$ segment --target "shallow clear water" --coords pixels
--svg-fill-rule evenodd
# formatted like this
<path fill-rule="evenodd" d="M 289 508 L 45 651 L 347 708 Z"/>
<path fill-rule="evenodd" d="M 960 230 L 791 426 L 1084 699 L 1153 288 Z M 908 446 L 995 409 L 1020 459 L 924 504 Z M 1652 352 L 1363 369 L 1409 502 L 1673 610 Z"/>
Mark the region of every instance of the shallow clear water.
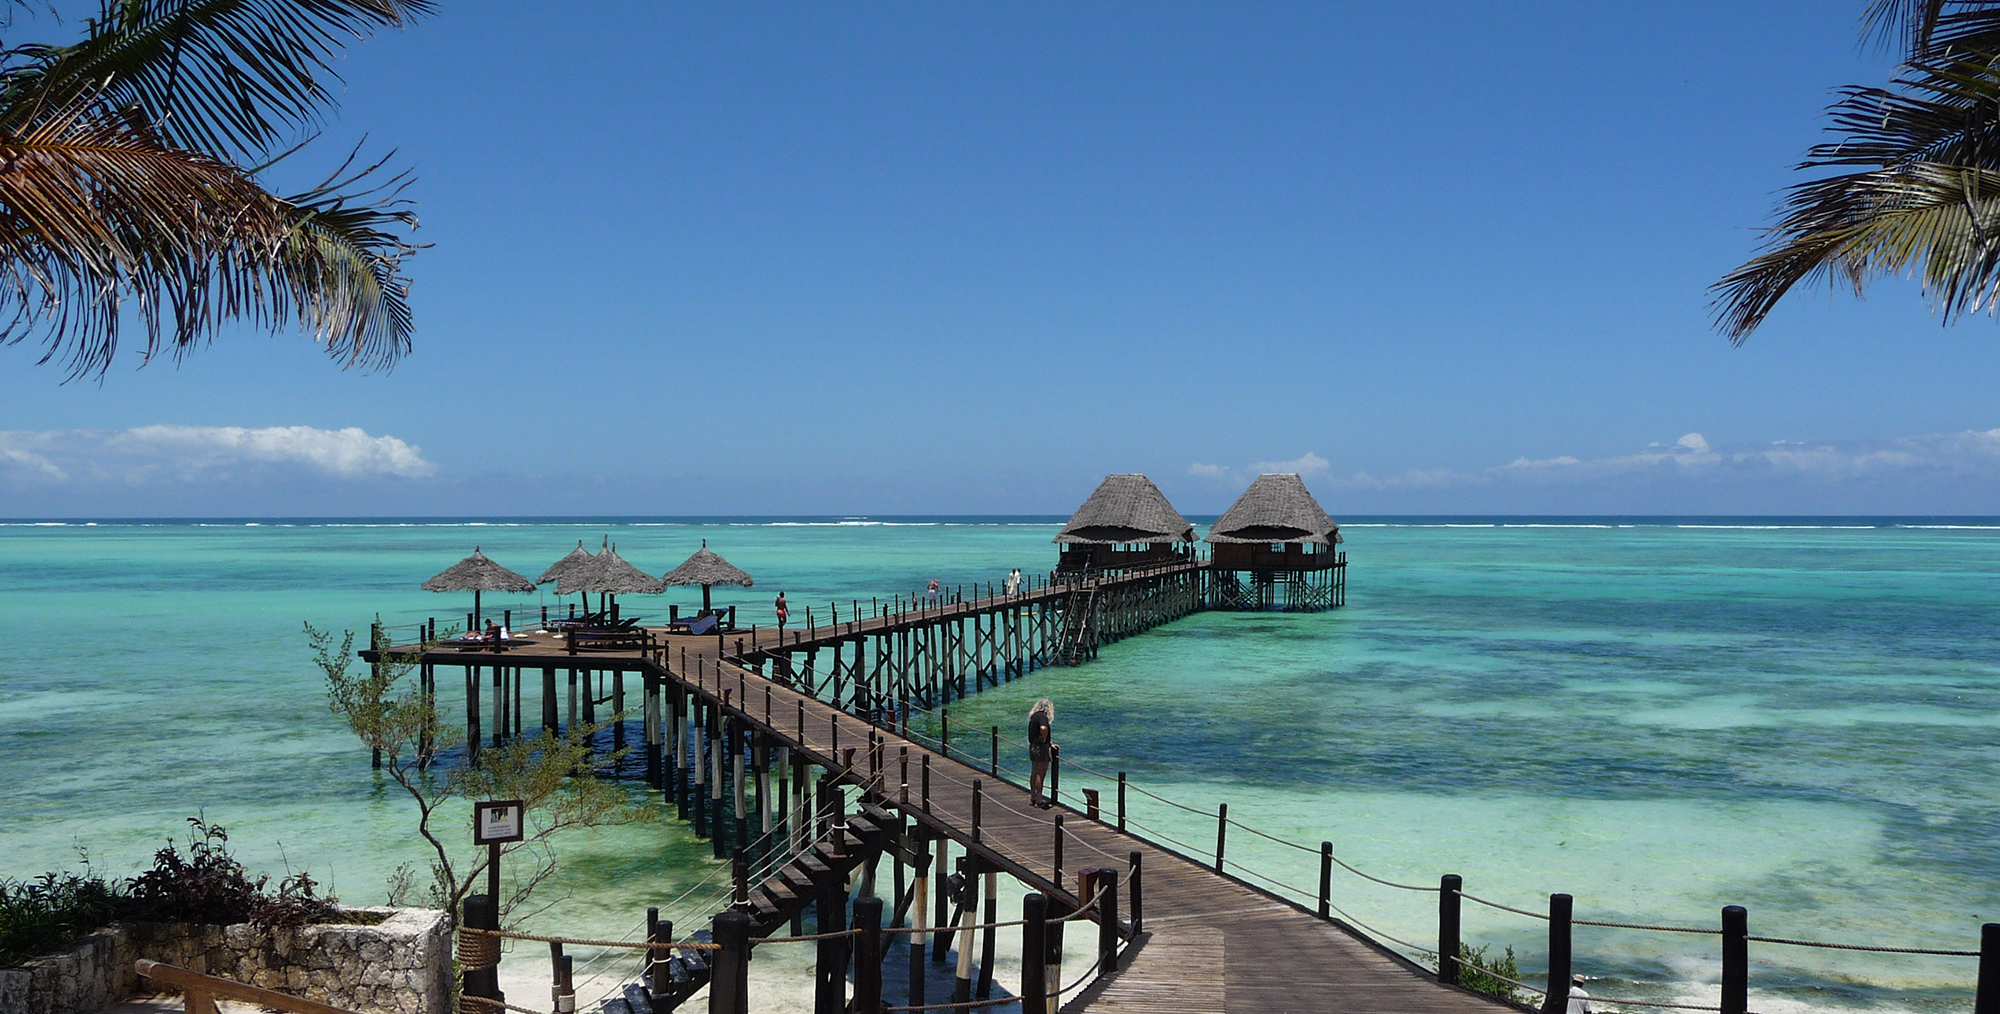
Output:
<path fill-rule="evenodd" d="M 1118 644 L 1082 668 L 1045 671 L 953 707 L 954 727 L 1012 729 L 1036 696 L 1056 699 L 1067 791 L 1094 784 L 1080 767 L 1129 772 L 1135 784 L 1208 813 L 1221 801 L 1244 823 L 1313 849 L 1325 838 L 1344 860 L 1388 880 L 1425 884 L 1456 871 L 1472 894 L 1535 910 L 1552 890 L 1574 894 L 1578 917 L 1713 926 L 1723 904 L 1747 905 L 1755 935 L 1975 949 L 1980 922 L 2000 919 L 1995 785 L 2000 532 L 1983 520 L 1550 521 L 1491 526 L 1478 519 L 1359 519 L 1348 522 L 1349 607 L 1320 615 L 1201 614 Z M 0 781 L 10 786 L 0 836 L 8 876 L 73 864 L 80 845 L 105 872 L 128 873 L 198 808 L 223 825 L 253 868 L 307 868 L 349 901 L 379 901 L 390 869 L 414 859 L 407 812 L 328 712 L 299 627 L 461 618 L 469 597 L 420 593 L 415 584 L 478 546 L 530 577 L 576 544 L 610 534 L 625 557 L 659 574 L 702 540 L 759 578 L 757 588 L 716 590 L 755 620 L 782 588 L 793 606 L 908 593 L 933 576 L 948 585 L 1048 567 L 1053 523 L 1017 521 L 887 524 L 704 522 L 105 524 L 1 527 Z M 567 851 L 557 903 L 536 926 L 617 936 L 715 870 L 707 845 L 673 822 L 598 834 Z M 1752 1008 L 1958 1009 L 1968 1003 L 1974 960 L 1871 956 L 1753 944 Z M 1712 938 L 1579 927 L 1576 960 L 1599 994 L 1712 1003 L 1718 968 Z M 1335 902 L 1358 920 L 1419 944 L 1434 934 L 1435 899 L 1335 873 Z M 1287 885 L 1316 886 L 1317 856 L 1231 829 L 1228 858 Z M 1520 916 L 1467 905 L 1467 938 L 1515 950 L 1526 970 L 1544 962 L 1544 928 Z M 1205 855 L 1214 847 L 1214 820 L 1132 795 L 1131 817 Z M 799 1006 L 790 984 L 803 963 L 759 960 L 760 994 L 779 1007 Z M 530 951 L 515 987 L 536 1003 L 542 970 Z M 558 600 L 490 597 L 488 612 Z M 664 603 L 633 596 L 627 610 L 665 613 Z"/>

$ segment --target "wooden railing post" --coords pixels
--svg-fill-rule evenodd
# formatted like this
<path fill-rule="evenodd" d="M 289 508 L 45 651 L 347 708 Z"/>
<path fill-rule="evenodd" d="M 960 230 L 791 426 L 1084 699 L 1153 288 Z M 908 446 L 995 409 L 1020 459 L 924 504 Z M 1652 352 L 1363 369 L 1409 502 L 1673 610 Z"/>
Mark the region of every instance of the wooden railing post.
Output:
<path fill-rule="evenodd" d="M 1047 983 L 1046 978 L 1046 920 L 1047 898 L 1039 893 L 1028 893 L 1023 899 L 1022 954 L 1022 970 L 1020 990 L 1023 1014 L 1043 1014 L 1046 1008 Z"/>
<path fill-rule="evenodd" d="M 1318 906 L 1318 914 L 1321 919 L 1330 919 L 1330 902 L 1332 862 L 1332 847 L 1330 841 L 1322 841 L 1320 852 L 1320 868 Z"/>
<path fill-rule="evenodd" d="M 713 964 L 713 977 L 710 984 L 709 1011 L 713 1014 L 748 1014 L 747 973 L 750 956 L 750 937 L 752 930 L 752 918 L 746 913 L 732 908 L 715 915 L 712 924 L 712 938 L 720 947 Z"/>
<path fill-rule="evenodd" d="M 1453 873 L 1441 876 L 1439 889 L 1438 978 L 1441 983 L 1455 985 L 1460 983 L 1461 902 L 1462 877 Z"/>
<path fill-rule="evenodd" d="M 1100 957 L 1098 975 L 1102 975 L 1117 971 L 1120 941 L 1118 914 L 1118 874 L 1114 867 L 1097 871 L 1098 909 L 1100 934 L 1099 945 Z"/>
<path fill-rule="evenodd" d="M 1218 824 L 1214 862 L 1214 868 L 1220 873 L 1224 867 L 1224 856 L 1226 841 L 1226 833 L 1228 821 L 1227 814 L 1227 804 L 1222 802 L 1219 806 L 1218 815 Z"/>
<path fill-rule="evenodd" d="M 460 948 L 463 965 L 462 988 L 465 995 L 503 1002 L 504 997 L 498 987 L 497 964 L 500 951 L 498 938 L 481 934 L 462 934 Z M 474 930 L 499 930 L 497 907 L 492 898 L 486 895 L 470 895 L 463 902 L 463 927 Z M 490 952 L 493 958 L 492 964 L 485 964 L 482 957 Z M 465 960 L 476 956 L 480 961 Z"/>
<path fill-rule="evenodd" d="M 1142 878 L 1142 852 L 1133 849 L 1129 856 L 1129 881 L 1128 886 L 1130 915 L 1132 931 L 1135 936 L 1143 930 Z"/>
<path fill-rule="evenodd" d="M 1126 800 L 1127 778 L 1126 772 L 1120 770 L 1117 777 L 1118 784 L 1117 793 L 1117 829 L 1122 832 L 1126 829 Z"/>
<path fill-rule="evenodd" d="M 1549 897 L 1549 958 L 1548 989 L 1541 1009 L 1544 1014 L 1567 1014 L 1572 962 L 1571 941 L 1572 895 L 1558 893 Z"/>
<path fill-rule="evenodd" d="M 855 963 L 853 1004 L 850 1009 L 857 1014 L 880 1014 L 882 1006 L 882 924 L 883 902 L 880 897 L 864 896 L 853 901 L 853 917 L 859 933 L 855 938 L 854 959 Z"/>
<path fill-rule="evenodd" d="M 1747 1010 L 1747 910 L 1741 906 L 1727 906 L 1722 909 L 1722 966 L 1720 1007 L 1722 1014 L 1744 1014 Z"/>
<path fill-rule="evenodd" d="M 1986 923 L 1982 927 L 1974 1014 L 2000 1014 L 2000 923 Z"/>
<path fill-rule="evenodd" d="M 971 836 L 973 842 L 977 843 L 982 840 L 981 822 L 982 818 L 983 786 L 982 780 L 974 779 L 972 787 Z"/>
<path fill-rule="evenodd" d="M 1064 833 L 1064 817 L 1063 813 L 1056 813 L 1053 820 L 1053 873 L 1052 880 L 1059 884 L 1062 882 Z"/>

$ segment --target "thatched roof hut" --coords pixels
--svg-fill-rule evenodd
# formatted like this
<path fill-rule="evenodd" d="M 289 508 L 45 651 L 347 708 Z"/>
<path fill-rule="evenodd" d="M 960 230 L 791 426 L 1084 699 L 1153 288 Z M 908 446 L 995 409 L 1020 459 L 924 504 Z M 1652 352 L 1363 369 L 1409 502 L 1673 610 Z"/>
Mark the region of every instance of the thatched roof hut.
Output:
<path fill-rule="evenodd" d="M 663 584 L 670 586 L 701 585 L 703 593 L 703 612 L 711 610 L 710 587 L 719 584 L 730 584 L 751 587 L 754 583 L 750 575 L 729 563 L 707 548 L 705 538 L 701 548 L 680 565 L 662 577 Z"/>
<path fill-rule="evenodd" d="M 1061 544 L 1108 545 L 1194 542 L 1192 525 L 1176 510 L 1156 486 L 1143 474 L 1113 474 L 1106 477 L 1052 541 Z"/>
<path fill-rule="evenodd" d="M 421 589 L 434 592 L 453 592 L 472 591 L 474 595 L 474 623 L 480 618 L 480 594 L 487 590 L 507 592 L 533 592 L 536 585 L 521 575 L 495 563 L 477 547 L 473 554 L 422 583 Z"/>
<path fill-rule="evenodd" d="M 1332 545 L 1342 541 L 1337 524 L 1309 492 L 1298 473 L 1262 474 L 1210 528 L 1206 541 L 1218 544 L 1299 544 Z"/>

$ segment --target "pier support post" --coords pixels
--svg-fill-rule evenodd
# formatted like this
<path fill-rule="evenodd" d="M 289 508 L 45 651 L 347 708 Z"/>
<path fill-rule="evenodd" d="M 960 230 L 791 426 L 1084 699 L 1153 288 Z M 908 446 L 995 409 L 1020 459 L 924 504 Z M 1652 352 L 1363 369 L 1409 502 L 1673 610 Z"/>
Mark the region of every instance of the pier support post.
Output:
<path fill-rule="evenodd" d="M 1046 919 L 1047 899 L 1039 893 L 1028 893 L 1023 899 L 1022 954 L 1022 970 L 1020 990 L 1023 1014 L 1043 1014 L 1046 1008 L 1047 981 L 1046 976 Z"/>
<path fill-rule="evenodd" d="M 2000 1014 L 2000 923 L 1985 923 L 1982 928 L 1974 1014 Z"/>
<path fill-rule="evenodd" d="M 1566 1014 L 1572 969 L 1571 926 L 1573 899 L 1569 894 L 1551 894 L 1549 900 L 1549 959 L 1548 990 L 1541 1008 L 1542 1014 Z"/>
<path fill-rule="evenodd" d="M 980 972 L 976 992 L 976 999 L 987 999 L 991 997 L 993 982 L 993 969 L 996 951 L 996 929 L 993 924 L 998 923 L 997 910 L 998 872 L 989 867 L 984 874 L 984 922 L 986 926 L 981 932 Z M 964 943 L 970 944 L 969 937 Z"/>
<path fill-rule="evenodd" d="M 750 957 L 751 916 L 733 908 L 715 915 L 712 924 L 712 938 L 721 948 L 717 951 L 710 988 L 709 1011 L 713 1014 L 748 1014 L 747 969 Z"/>
<path fill-rule="evenodd" d="M 883 902 L 879 897 L 863 896 L 854 901 L 854 921 L 859 933 L 855 938 L 854 994 L 851 1009 L 855 1014 L 880 1014 L 882 1007 L 882 924 Z"/>
<path fill-rule="evenodd" d="M 1441 876 L 1439 891 L 1438 966 L 1438 979 L 1441 984 L 1458 985 L 1461 977 L 1459 961 L 1461 934 L 1462 877 L 1454 873 Z"/>
<path fill-rule="evenodd" d="M 845 935 L 822 938 L 817 944 L 815 1014 L 846 1014 L 846 983 L 849 946 Z M 838 934 L 845 930 L 846 908 L 846 892 L 842 877 L 835 872 L 816 882 L 818 932 L 824 934 Z"/>
<path fill-rule="evenodd" d="M 1741 906 L 1727 906 L 1722 909 L 1722 969 L 1720 1006 L 1722 1014 L 1744 1014 L 1747 1010 L 1747 910 Z M 1982 957 L 1982 973 L 1986 963 Z"/>
<path fill-rule="evenodd" d="M 559 714 L 555 673 L 553 668 L 542 668 L 542 728 L 553 733 L 558 727 Z"/>
<path fill-rule="evenodd" d="M 908 951 L 908 990 L 907 1005 L 919 1007 L 925 1005 L 925 953 L 927 946 L 929 872 L 931 868 L 929 840 L 919 835 L 910 909 L 911 926 L 915 930 L 910 935 Z"/>

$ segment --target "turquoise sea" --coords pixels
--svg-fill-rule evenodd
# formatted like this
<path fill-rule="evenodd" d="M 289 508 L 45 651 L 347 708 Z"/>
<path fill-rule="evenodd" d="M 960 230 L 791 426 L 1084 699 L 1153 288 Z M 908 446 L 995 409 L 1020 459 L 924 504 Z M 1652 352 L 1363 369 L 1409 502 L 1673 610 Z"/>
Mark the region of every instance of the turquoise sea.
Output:
<path fill-rule="evenodd" d="M 1723 904 L 1747 905 L 1753 935 L 1971 950 L 2000 909 L 2000 519 L 1349 518 L 1349 606 L 1319 615 L 1204 613 L 1110 647 L 1088 666 L 1048 670 L 952 707 L 954 725 L 1015 727 L 1036 696 L 1055 699 L 1069 791 L 1091 783 L 1080 767 L 1130 772 L 1135 784 L 1210 814 L 1216 804 L 1273 837 L 1312 846 L 1329 839 L 1343 860 L 1387 880 L 1423 884 L 1459 872 L 1471 894 L 1530 910 L 1567 891 L 1580 918 L 1713 926 Z M 908 593 L 934 576 L 947 586 L 1048 570 L 1055 518 L 629 519 L 73 521 L 0 526 L 0 785 L 0 876 L 76 866 L 80 849 L 102 873 L 129 874 L 197 810 L 227 827 L 241 858 L 261 870 L 307 869 L 348 902 L 377 903 L 395 866 L 417 858 L 408 810 L 328 711 L 300 624 L 364 630 L 369 620 L 462 622 L 470 596 L 424 594 L 417 583 L 475 548 L 531 576 L 576 545 L 610 536 L 623 556 L 658 575 L 704 540 L 757 577 L 757 587 L 716 592 L 762 623 L 779 589 L 793 606 Z M 615 937 L 715 872 L 706 844 L 672 821 L 577 840 L 532 927 Z M 1965 958 L 1882 956 L 1752 943 L 1753 1010 L 1965 1010 L 1976 962 Z M 1579 927 L 1576 961 L 1598 995 L 1712 1004 L 1719 966 L 1712 937 Z M 1435 898 L 1336 873 L 1335 902 L 1358 921 L 1419 944 L 1434 936 Z M 1318 857 L 1232 828 L 1228 858 L 1282 884 L 1315 887 Z M 1467 905 L 1467 938 L 1542 968 L 1544 926 L 1511 913 Z M 1213 846 L 1214 820 L 1134 795 L 1134 819 L 1203 853 Z M 803 1008 L 802 960 L 759 955 L 760 1008 Z M 510 961 L 510 996 L 545 1005 L 543 962 L 531 948 Z M 680 588 L 663 600 L 625 599 L 627 610 L 659 614 L 700 594 Z M 550 595 L 486 599 L 488 612 L 557 603 Z M 706 886 L 668 914 L 695 920 Z M 606 988 L 622 969 L 610 958 L 590 969 Z"/>

